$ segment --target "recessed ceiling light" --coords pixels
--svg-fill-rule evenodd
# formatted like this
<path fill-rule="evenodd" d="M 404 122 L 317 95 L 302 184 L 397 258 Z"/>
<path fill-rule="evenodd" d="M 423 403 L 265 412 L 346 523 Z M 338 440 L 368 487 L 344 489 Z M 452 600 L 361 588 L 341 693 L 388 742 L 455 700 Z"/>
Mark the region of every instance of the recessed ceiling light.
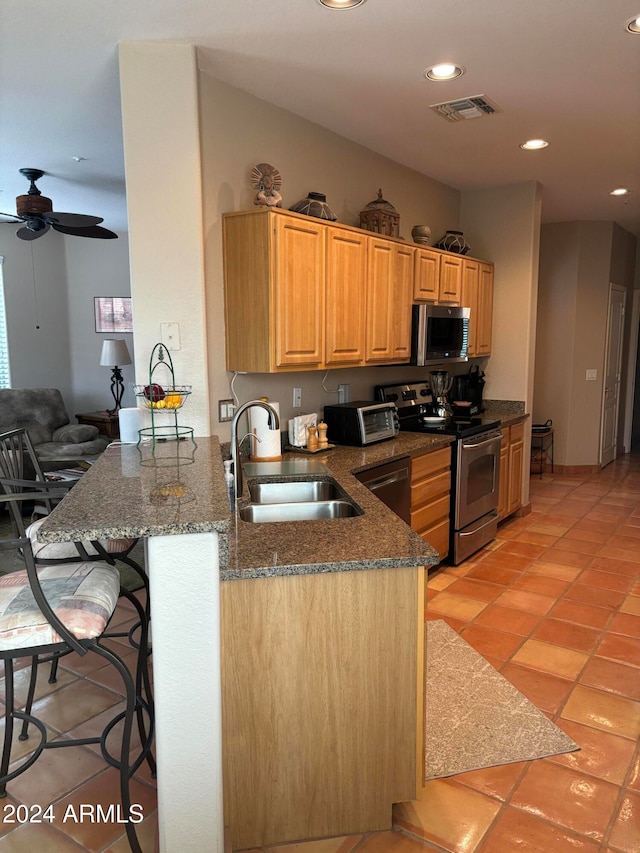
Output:
<path fill-rule="evenodd" d="M 626 28 L 629 32 L 639 34 L 640 32 L 640 14 L 630 19 L 626 24 Z"/>
<path fill-rule="evenodd" d="M 625 187 L 618 187 L 610 192 L 611 195 L 616 196 L 622 196 L 626 195 L 630 193 L 629 189 Z"/>
<path fill-rule="evenodd" d="M 541 139 L 531 139 L 521 144 L 520 147 L 525 150 L 537 150 L 548 147 L 549 143 L 545 140 Z"/>
<path fill-rule="evenodd" d="M 318 0 L 322 5 L 328 8 L 338 10 L 353 8 L 362 4 L 366 1 L 364 0 Z"/>
<path fill-rule="evenodd" d="M 461 66 L 456 65 L 452 63 L 439 63 L 426 69 L 425 75 L 428 79 L 436 81 L 442 81 L 454 79 L 460 76 L 464 73 L 465 69 Z"/>

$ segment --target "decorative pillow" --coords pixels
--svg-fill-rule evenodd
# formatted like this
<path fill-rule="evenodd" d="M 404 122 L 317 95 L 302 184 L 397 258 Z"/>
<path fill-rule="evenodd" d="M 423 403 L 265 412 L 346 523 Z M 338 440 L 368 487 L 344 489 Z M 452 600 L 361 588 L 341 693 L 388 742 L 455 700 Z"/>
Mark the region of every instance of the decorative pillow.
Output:
<path fill-rule="evenodd" d="M 99 435 L 99 428 L 93 425 L 73 424 L 68 424 L 55 430 L 52 436 L 52 441 L 71 443 L 77 444 L 92 440 Z"/>

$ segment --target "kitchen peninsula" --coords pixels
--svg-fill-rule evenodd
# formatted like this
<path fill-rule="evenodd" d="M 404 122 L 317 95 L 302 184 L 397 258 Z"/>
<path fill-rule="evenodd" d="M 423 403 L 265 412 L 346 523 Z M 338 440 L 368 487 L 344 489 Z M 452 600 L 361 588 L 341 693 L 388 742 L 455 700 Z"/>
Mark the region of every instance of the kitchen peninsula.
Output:
<path fill-rule="evenodd" d="M 43 542 L 146 536 L 150 580 L 158 771 L 160 850 L 194 849 L 222 852 L 222 775 L 224 779 L 224 823 L 230 826 L 235 848 L 390 827 L 392 803 L 414 798 L 421 770 L 424 576 L 423 566 L 437 563 L 437 553 L 374 497 L 351 474 L 430 443 L 442 447 L 442 439 L 406 435 L 384 448 L 338 448 L 324 458 L 330 473 L 364 513 L 352 518 L 285 524 L 252 524 L 230 517 L 217 438 L 165 444 L 154 457 L 148 448 L 110 447 L 46 520 L 39 534 Z"/>

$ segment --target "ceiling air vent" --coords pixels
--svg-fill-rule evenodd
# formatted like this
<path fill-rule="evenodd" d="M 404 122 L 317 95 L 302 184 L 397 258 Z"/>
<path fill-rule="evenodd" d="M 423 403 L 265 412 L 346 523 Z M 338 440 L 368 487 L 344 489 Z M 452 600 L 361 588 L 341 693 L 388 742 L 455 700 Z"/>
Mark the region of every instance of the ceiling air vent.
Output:
<path fill-rule="evenodd" d="M 483 95 L 478 95 L 447 102 L 431 105 L 430 108 L 447 120 L 454 122 L 464 119 L 471 119 L 480 118 L 486 115 L 490 115 L 499 111 L 497 107 L 489 102 Z"/>

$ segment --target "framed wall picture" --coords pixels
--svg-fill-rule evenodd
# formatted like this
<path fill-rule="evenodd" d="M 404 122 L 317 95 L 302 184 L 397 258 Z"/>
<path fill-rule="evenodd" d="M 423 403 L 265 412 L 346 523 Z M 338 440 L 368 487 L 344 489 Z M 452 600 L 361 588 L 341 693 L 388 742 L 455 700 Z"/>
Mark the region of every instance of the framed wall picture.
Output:
<path fill-rule="evenodd" d="M 114 332 L 127 333 L 133 333 L 132 308 L 131 297 L 94 297 L 95 331 L 99 333 L 110 333 Z"/>

